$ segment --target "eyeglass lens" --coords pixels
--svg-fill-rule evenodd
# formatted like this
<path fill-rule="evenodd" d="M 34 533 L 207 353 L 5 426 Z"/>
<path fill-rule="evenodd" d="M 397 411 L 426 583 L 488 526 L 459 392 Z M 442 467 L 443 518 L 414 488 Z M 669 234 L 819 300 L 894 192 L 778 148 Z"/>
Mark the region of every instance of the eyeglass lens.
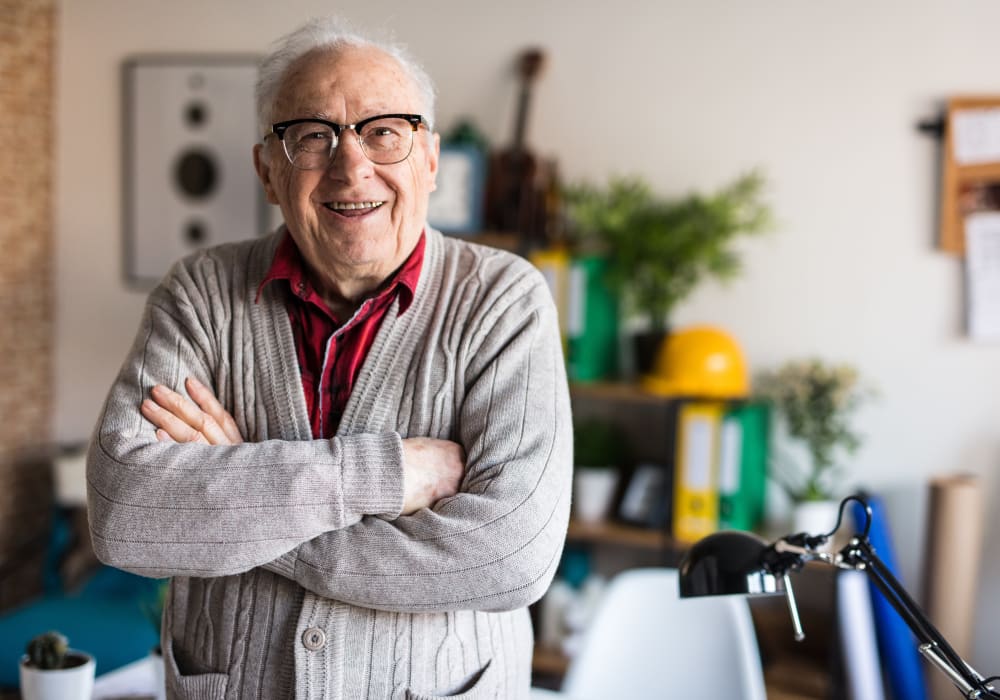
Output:
<path fill-rule="evenodd" d="M 301 169 L 322 169 L 327 167 L 332 158 L 338 144 L 338 138 L 332 127 L 324 123 L 308 121 L 291 125 L 285 130 L 282 141 L 286 154 L 293 165 Z M 359 137 L 364 154 L 375 164 L 393 164 L 406 159 L 412 149 L 413 127 L 406 119 L 388 117 L 363 124 Z"/>

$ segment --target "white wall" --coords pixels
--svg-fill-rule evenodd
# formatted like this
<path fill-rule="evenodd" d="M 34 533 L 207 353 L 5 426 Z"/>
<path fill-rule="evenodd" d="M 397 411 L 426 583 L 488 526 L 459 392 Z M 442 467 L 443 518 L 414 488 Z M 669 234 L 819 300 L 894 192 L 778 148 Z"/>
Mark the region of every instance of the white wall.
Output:
<path fill-rule="evenodd" d="M 1000 348 L 971 342 L 962 336 L 962 264 L 933 248 L 937 146 L 914 128 L 950 94 L 1000 92 L 1000 4 L 986 0 L 851 0 L 835 3 L 772 0 L 744 3 L 721 0 L 617 0 L 598 10 L 573 0 L 508 0 L 500 2 L 371 0 L 341 5 L 345 15 L 365 26 L 392 29 L 425 63 L 440 87 L 439 125 L 447 129 L 458 115 L 468 114 L 501 144 L 510 137 L 514 109 L 513 56 L 532 43 L 545 47 L 552 59 L 538 86 L 528 138 L 537 150 L 556 156 L 566 178 L 601 178 L 610 173 L 642 173 L 663 193 L 715 188 L 749 167 L 761 166 L 772 181 L 772 201 L 782 223 L 779 233 L 745 245 L 746 274 L 728 287 L 706 286 L 678 311 L 676 323 L 707 321 L 725 326 L 740 339 L 753 366 L 761 369 L 793 356 L 814 354 L 855 363 L 880 387 L 881 399 L 863 413 L 868 442 L 852 468 L 857 481 L 888 493 L 905 577 L 913 590 L 919 590 L 926 477 L 962 469 L 984 475 L 989 499 L 998 498 L 996 468 L 1000 446 Z M 336 9 L 334 3 L 311 0 L 86 0 L 62 2 L 58 67 L 57 294 L 56 439 L 87 438 L 105 393 L 136 328 L 144 298 L 121 283 L 119 64 L 127 54 L 151 51 L 257 51 L 308 16 Z M 1000 671 L 1000 633 L 986 622 L 1000 615 L 1000 542 L 992 541 L 984 552 L 977 650 L 971 661 L 984 672 Z"/>

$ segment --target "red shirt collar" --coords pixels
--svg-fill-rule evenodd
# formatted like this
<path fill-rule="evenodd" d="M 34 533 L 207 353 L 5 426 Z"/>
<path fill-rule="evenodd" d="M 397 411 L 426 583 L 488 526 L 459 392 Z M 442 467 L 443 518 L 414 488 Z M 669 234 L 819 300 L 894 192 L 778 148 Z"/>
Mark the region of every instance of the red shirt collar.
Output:
<path fill-rule="evenodd" d="M 265 285 L 276 280 L 287 280 L 293 294 L 305 301 L 309 301 L 329 311 L 325 303 L 310 282 L 305 262 L 292 237 L 286 229 L 276 251 L 270 267 L 258 288 L 255 302 L 258 302 Z M 410 306 L 414 297 L 423 263 L 426 244 L 426 235 L 422 232 L 412 252 L 400 267 L 371 297 L 375 298 L 398 293 L 399 297 L 399 315 L 403 314 Z"/>

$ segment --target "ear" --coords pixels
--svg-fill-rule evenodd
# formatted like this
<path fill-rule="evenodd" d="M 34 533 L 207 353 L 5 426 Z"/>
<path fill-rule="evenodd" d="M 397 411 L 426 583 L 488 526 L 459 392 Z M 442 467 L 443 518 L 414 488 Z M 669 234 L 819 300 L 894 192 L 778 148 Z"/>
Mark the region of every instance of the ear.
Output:
<path fill-rule="evenodd" d="M 258 143 L 254 145 L 253 152 L 253 159 L 254 167 L 263 186 L 267 202 L 275 205 L 279 204 L 271 179 L 271 171 L 270 158 L 269 154 L 264 151 L 265 144 Z"/>
<path fill-rule="evenodd" d="M 437 187 L 436 179 L 438 170 L 440 151 L 440 136 L 436 131 L 433 135 L 432 143 L 428 149 L 428 166 L 431 182 L 429 191 L 435 191 Z"/>

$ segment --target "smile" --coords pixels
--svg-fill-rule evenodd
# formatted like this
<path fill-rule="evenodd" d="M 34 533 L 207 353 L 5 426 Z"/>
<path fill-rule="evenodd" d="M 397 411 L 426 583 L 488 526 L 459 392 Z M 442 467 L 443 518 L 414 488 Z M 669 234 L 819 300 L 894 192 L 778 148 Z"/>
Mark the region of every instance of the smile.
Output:
<path fill-rule="evenodd" d="M 385 201 L 369 201 L 367 202 L 331 202 L 324 205 L 327 208 L 334 211 L 361 210 L 375 209 L 383 205 Z"/>

